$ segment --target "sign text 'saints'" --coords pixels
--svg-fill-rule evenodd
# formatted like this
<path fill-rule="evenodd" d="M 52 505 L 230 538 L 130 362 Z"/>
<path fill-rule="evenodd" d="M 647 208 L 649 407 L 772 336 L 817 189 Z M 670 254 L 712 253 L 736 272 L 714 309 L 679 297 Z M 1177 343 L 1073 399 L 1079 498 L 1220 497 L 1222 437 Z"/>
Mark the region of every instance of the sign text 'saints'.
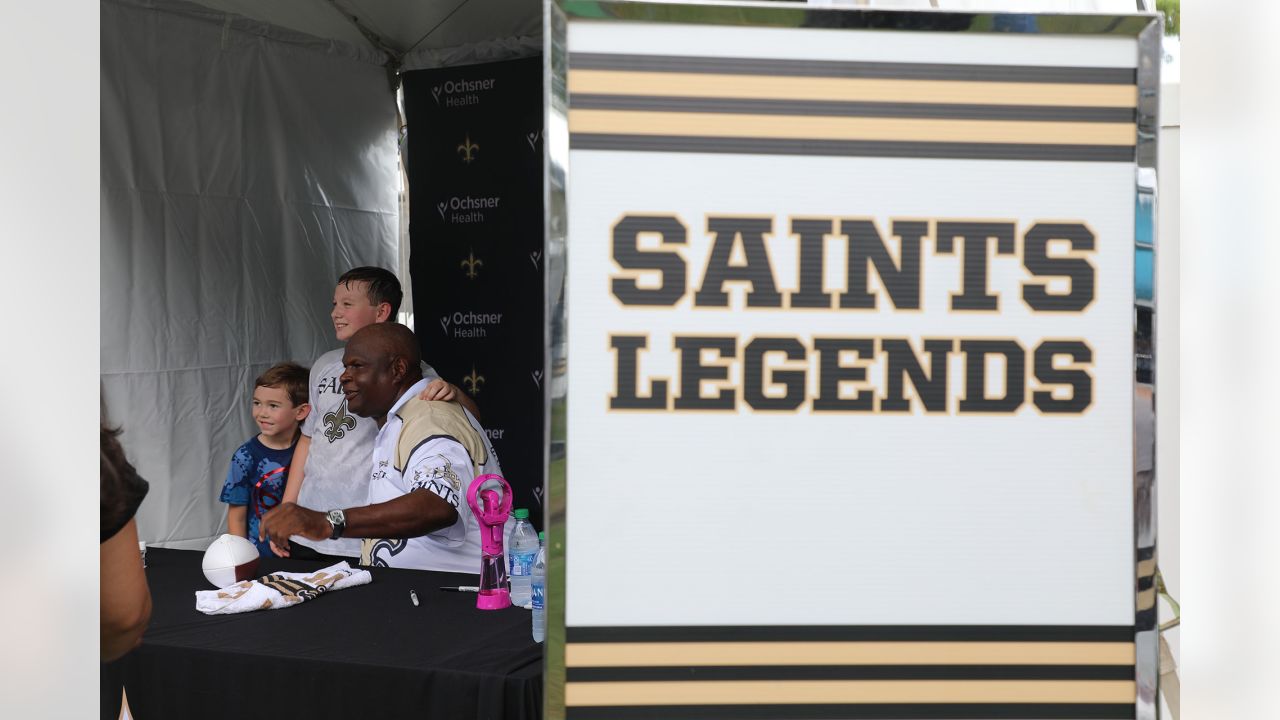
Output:
<path fill-rule="evenodd" d="M 791 218 L 788 232 L 799 241 L 795 289 L 778 289 L 765 237 L 775 233 L 771 217 L 708 217 L 707 230 L 712 240 L 699 287 L 690 294 L 688 264 L 681 249 L 689 244 L 687 226 L 675 215 L 627 215 L 612 230 L 612 258 L 621 272 L 611 277 L 611 292 L 623 306 L 674 309 L 688 301 L 695 308 L 729 308 L 728 282 L 747 282 L 744 311 L 756 309 L 850 312 L 879 311 L 881 299 L 869 282 L 873 271 L 893 311 L 922 311 L 922 269 L 929 255 L 958 255 L 961 261 L 948 303 L 948 310 L 999 315 L 1001 299 L 988 282 L 991 253 L 1019 259 L 1026 273 L 1018 299 L 1034 312 L 1057 314 L 1083 314 L 1095 299 L 1094 234 L 1083 222 L 1034 222 L 1023 232 L 1011 221 L 894 219 L 889 222 L 895 253 L 874 221 L 866 218 Z M 902 337 L 796 337 L 674 336 L 672 349 L 680 355 L 674 393 L 669 379 L 650 379 L 648 393 L 640 394 L 640 352 L 649 349 L 647 335 L 615 333 L 609 339 L 616 356 L 616 390 L 609 404 L 613 410 L 736 410 L 742 401 L 753 411 L 794 411 L 812 399 L 812 411 L 1012 414 L 1028 403 L 1045 414 L 1082 414 L 1093 402 L 1093 349 L 1080 338 L 1048 338 L 1028 348 L 1015 338 L 930 337 L 914 342 Z M 826 238 L 842 239 L 846 245 L 845 286 L 838 292 L 824 287 Z M 948 366 L 955 355 L 963 366 L 961 388 L 950 387 Z M 726 387 L 730 366 L 742 363 L 742 388 Z M 1004 366 L 1003 383 L 988 375 L 992 358 Z M 657 235 L 658 249 L 641 249 L 640 236 Z M 809 399 L 807 373 L 817 372 L 816 396 Z M 879 361 L 882 381 L 875 388 L 869 375 Z M 642 273 L 658 282 L 639 283 Z M 730 262 L 736 251 L 744 261 Z"/>

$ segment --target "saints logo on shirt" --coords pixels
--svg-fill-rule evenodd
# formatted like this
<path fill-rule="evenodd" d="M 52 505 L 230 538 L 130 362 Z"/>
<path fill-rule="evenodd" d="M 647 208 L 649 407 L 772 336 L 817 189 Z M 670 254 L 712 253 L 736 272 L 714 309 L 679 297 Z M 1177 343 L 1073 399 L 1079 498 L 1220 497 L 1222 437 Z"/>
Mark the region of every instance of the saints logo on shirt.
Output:
<path fill-rule="evenodd" d="M 461 483 L 448 458 L 441 455 L 436 455 L 429 460 L 427 465 L 415 470 L 412 486 L 413 490 L 425 488 L 443 499 L 455 508 L 460 507 L 460 499 Z"/>
<path fill-rule="evenodd" d="M 370 564 L 375 567 L 392 567 L 390 559 L 404 550 L 408 547 L 408 541 L 404 539 L 373 539 L 369 544 L 368 555 Z"/>
<path fill-rule="evenodd" d="M 323 417 L 324 433 L 325 437 L 332 443 L 345 436 L 346 431 L 355 429 L 357 422 L 355 417 L 347 412 L 347 402 L 345 396 L 338 409 L 328 413 Z"/>

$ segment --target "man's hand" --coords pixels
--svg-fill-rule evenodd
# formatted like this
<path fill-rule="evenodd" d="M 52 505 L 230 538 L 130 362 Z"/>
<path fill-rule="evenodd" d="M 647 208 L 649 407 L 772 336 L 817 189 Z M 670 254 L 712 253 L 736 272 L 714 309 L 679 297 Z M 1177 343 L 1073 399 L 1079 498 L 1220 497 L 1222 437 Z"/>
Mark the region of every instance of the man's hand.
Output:
<path fill-rule="evenodd" d="M 293 503 L 283 503 L 265 514 L 260 523 L 259 540 L 270 540 L 278 555 L 286 556 L 289 551 L 289 537 L 295 535 L 314 540 L 324 540 L 329 538 L 332 530 L 326 514 L 299 506 Z"/>
<path fill-rule="evenodd" d="M 460 393 L 459 389 L 455 386 L 442 379 L 438 378 L 431 381 L 417 398 L 424 401 L 456 401 Z"/>

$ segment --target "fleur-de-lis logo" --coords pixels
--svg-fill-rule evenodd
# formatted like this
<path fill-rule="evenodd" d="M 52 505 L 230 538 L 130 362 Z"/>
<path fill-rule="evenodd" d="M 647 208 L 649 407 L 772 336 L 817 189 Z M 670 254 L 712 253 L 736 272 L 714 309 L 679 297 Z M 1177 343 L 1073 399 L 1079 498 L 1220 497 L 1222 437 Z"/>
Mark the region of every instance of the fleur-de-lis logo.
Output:
<path fill-rule="evenodd" d="M 345 436 L 346 430 L 354 430 L 357 423 L 355 417 L 347 413 L 347 402 L 345 397 L 337 410 L 327 413 L 323 418 L 323 423 L 326 427 L 324 434 L 330 443 Z"/>
<path fill-rule="evenodd" d="M 483 261 L 481 259 L 475 258 L 473 251 L 471 251 L 468 258 L 461 261 L 460 266 L 467 268 L 466 276 L 470 279 L 475 279 L 477 276 L 476 268 L 483 265 Z"/>
<path fill-rule="evenodd" d="M 484 376 L 478 374 L 473 364 L 473 366 L 471 374 L 463 377 L 464 385 L 468 387 L 468 392 L 473 395 L 478 394 L 480 384 L 485 382 Z"/>
<path fill-rule="evenodd" d="M 469 134 L 464 138 L 464 143 L 457 146 L 457 152 L 461 154 L 464 162 L 469 165 L 476 158 L 476 154 L 480 148 L 479 144 L 472 143 L 469 138 Z"/>

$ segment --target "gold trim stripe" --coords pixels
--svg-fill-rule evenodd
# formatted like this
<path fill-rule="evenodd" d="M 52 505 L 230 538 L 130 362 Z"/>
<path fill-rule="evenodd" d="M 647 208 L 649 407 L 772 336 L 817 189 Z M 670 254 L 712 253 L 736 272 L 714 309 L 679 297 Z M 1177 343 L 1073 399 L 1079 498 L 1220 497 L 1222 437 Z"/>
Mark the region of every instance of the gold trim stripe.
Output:
<path fill-rule="evenodd" d="M 671 136 L 879 141 L 1046 144 L 1051 145 L 1087 145 L 1132 146 L 1136 143 L 1136 125 L 1131 123 L 1053 122 L 1026 121 L 794 116 L 597 110 L 570 110 L 569 127 L 571 133 Z"/>
<path fill-rule="evenodd" d="M 567 83 L 569 93 L 620 95 L 881 102 L 901 102 L 947 104 L 1028 105 L 1132 108 L 1137 106 L 1137 86 L 1060 83 L 1036 83 L 787 77 L 716 74 L 569 70 Z"/>
<path fill-rule="evenodd" d="M 566 643 L 565 664 L 569 667 L 751 666 L 842 665 L 1134 665 L 1135 649 L 1133 642 L 680 642 L 662 643 Z"/>
<path fill-rule="evenodd" d="M 565 703 L 566 707 L 581 706 L 709 705 L 882 703 L 922 704 L 931 703 L 1134 703 L 1136 696 L 1135 681 L 1113 680 L 1061 681 L 973 680 L 807 680 L 803 681 L 668 681 L 565 683 Z"/>

